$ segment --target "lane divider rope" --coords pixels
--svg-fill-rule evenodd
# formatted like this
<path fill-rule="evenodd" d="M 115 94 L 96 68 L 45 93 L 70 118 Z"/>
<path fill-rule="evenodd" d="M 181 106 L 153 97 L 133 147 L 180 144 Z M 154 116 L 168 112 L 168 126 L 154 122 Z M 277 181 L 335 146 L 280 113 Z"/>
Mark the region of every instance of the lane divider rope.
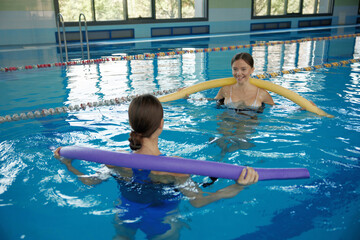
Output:
<path fill-rule="evenodd" d="M 77 105 L 71 106 L 66 106 L 46 109 L 27 112 L 27 113 L 14 114 L 12 115 L 0 116 L 0 124 L 5 122 L 9 122 L 21 120 L 31 119 L 45 117 L 49 115 L 53 115 L 75 111 L 85 110 L 87 108 L 97 107 L 104 106 L 119 105 L 130 101 L 140 95 L 131 95 L 133 96 L 122 97 L 106 100 L 95 102 L 82 103 Z M 293 74 L 304 71 L 313 71 L 317 69 L 344 66 L 348 65 L 348 64 L 360 62 L 360 59 L 352 59 L 348 60 L 344 60 L 339 62 L 326 63 L 321 65 L 299 68 L 290 70 L 285 70 L 278 72 L 259 74 L 252 76 L 254 78 L 263 79 L 267 79 L 272 78 L 286 74 Z M 175 92 L 181 88 L 166 90 L 152 92 L 153 96 L 158 96 Z"/>
<path fill-rule="evenodd" d="M 39 110 L 31 111 L 24 113 L 2 116 L 0 116 L 0 123 L 16 121 L 29 119 L 40 118 L 45 117 L 51 115 L 55 115 L 68 112 L 84 110 L 87 108 L 97 107 L 104 106 L 119 105 L 130 101 L 140 95 L 131 95 L 133 96 L 121 97 L 108 100 L 104 100 L 96 102 L 92 102 L 77 104 L 73 106 L 65 106 L 53 108 Z M 163 95 L 164 94 L 169 94 L 177 91 L 180 89 L 171 89 L 169 90 L 158 91 L 151 93 L 155 96 Z"/>
<path fill-rule="evenodd" d="M 46 68 L 66 66 L 91 64 L 95 64 L 113 61 L 120 61 L 127 60 L 125 61 L 134 60 L 140 60 L 153 59 L 158 57 L 169 56 L 181 55 L 189 53 L 210 52 L 224 51 L 233 50 L 244 48 L 249 48 L 259 46 L 270 46 L 284 44 L 288 44 L 305 42 L 310 41 L 318 41 L 349 38 L 354 38 L 360 36 L 360 32 L 356 34 L 351 34 L 334 36 L 324 37 L 305 38 L 301 39 L 293 40 L 279 41 L 263 42 L 251 44 L 231 46 L 227 47 L 205 48 L 201 49 L 189 50 L 174 51 L 168 52 L 148 53 L 133 55 L 116 57 L 100 58 L 98 59 L 82 60 L 63 62 L 44 64 L 31 65 L 16 67 L 4 67 L 0 68 L 0 72 L 11 72 L 21 70 L 25 70 Z"/>

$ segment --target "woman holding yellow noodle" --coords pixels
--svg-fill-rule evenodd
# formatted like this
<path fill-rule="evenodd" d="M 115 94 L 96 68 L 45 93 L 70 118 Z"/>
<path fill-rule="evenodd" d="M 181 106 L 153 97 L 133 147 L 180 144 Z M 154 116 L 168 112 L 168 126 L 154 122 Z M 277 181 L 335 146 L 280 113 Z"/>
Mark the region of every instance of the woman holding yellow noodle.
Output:
<path fill-rule="evenodd" d="M 231 64 L 234 78 L 226 78 L 207 81 L 182 89 L 174 93 L 159 97 L 160 102 L 166 102 L 175 100 L 186 97 L 193 93 L 217 87 L 221 87 L 221 88 L 215 98 L 220 105 L 224 105 L 229 108 L 235 109 L 239 113 L 243 110 L 250 110 L 253 112 L 262 112 L 265 104 L 276 105 L 267 90 L 278 94 L 292 101 L 300 106 L 302 110 L 306 110 L 317 114 L 321 116 L 325 116 L 330 118 L 335 117 L 327 113 L 316 106 L 313 102 L 308 100 L 296 93 L 279 85 L 263 80 L 249 77 L 254 72 L 253 59 L 251 55 L 247 53 L 239 53 L 233 57 Z"/>
<path fill-rule="evenodd" d="M 231 63 L 233 77 L 236 79 L 236 83 L 222 87 L 219 91 L 215 98 L 219 100 L 219 103 L 224 105 L 228 108 L 240 110 L 253 110 L 257 111 L 263 109 L 265 104 L 275 105 L 273 100 L 269 93 L 265 90 L 254 85 L 250 83 L 250 77 L 254 70 L 254 61 L 251 55 L 247 53 L 238 53 L 232 58 Z"/>

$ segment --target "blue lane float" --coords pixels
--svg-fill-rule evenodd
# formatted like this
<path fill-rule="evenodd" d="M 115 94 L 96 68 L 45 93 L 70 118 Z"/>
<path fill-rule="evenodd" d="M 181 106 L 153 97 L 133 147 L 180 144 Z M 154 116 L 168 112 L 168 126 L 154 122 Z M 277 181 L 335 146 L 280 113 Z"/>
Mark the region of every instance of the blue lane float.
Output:
<path fill-rule="evenodd" d="M 168 172 L 181 173 L 230 179 L 237 180 L 245 166 L 215 162 L 174 157 L 158 156 L 137 154 L 131 153 L 117 152 L 86 147 L 74 146 L 61 147 L 60 156 L 66 158 L 83 160 L 115 166 L 139 169 L 143 169 Z M 301 179 L 310 177 L 309 171 L 305 168 L 253 168 L 259 173 L 259 180 Z"/>

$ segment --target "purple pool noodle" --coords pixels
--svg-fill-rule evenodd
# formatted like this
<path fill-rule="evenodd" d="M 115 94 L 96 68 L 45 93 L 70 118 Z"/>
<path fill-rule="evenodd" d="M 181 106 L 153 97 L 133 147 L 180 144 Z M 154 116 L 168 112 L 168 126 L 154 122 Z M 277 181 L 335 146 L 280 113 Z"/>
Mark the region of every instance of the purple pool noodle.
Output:
<path fill-rule="evenodd" d="M 60 149 L 60 156 L 71 159 L 80 159 L 115 166 L 139 169 L 145 169 L 157 171 L 191 174 L 198 175 L 207 176 L 237 180 L 244 166 L 215 162 L 172 157 L 158 156 L 127 153 L 110 151 L 78 146 L 67 146 Z M 310 178 L 309 171 L 305 168 L 253 168 L 259 173 L 259 180 L 291 179 Z"/>

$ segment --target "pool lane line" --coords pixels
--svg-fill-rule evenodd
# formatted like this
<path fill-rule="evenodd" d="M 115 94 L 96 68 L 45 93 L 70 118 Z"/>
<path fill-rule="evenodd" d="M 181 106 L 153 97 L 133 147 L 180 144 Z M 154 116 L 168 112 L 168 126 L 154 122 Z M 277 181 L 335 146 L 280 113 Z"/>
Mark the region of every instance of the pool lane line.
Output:
<path fill-rule="evenodd" d="M 312 66 L 305 67 L 301 68 L 298 68 L 290 70 L 285 70 L 277 72 L 260 74 L 253 76 L 253 78 L 264 79 L 273 78 L 278 76 L 282 76 L 285 74 L 294 74 L 298 72 L 307 71 L 313 71 L 317 69 L 328 68 L 341 66 L 345 66 L 349 64 L 354 63 L 360 62 L 360 59 L 351 59 L 349 60 L 345 60 L 337 62 L 328 63 Z"/>
<path fill-rule="evenodd" d="M 149 53 L 125 56 L 104 58 L 85 60 L 80 60 L 64 62 L 53 63 L 43 64 L 29 65 L 17 67 L 4 67 L 0 68 L 0 72 L 12 72 L 20 70 L 40 69 L 45 68 L 57 67 L 77 65 L 86 65 L 102 63 L 107 62 L 138 60 L 143 60 L 154 59 L 158 57 L 169 56 L 181 55 L 191 53 L 212 52 L 225 51 L 262 46 L 272 46 L 277 45 L 298 43 L 310 41 L 318 41 L 349 38 L 360 36 L 360 32 L 356 34 L 350 34 L 334 36 L 326 37 L 322 37 L 306 38 L 294 40 L 276 41 L 265 42 L 251 44 L 223 47 L 207 48 L 191 50 L 184 50 L 167 52 Z"/>
<path fill-rule="evenodd" d="M 31 119 L 45 117 L 49 115 L 53 115 L 75 111 L 85 110 L 87 108 L 105 106 L 117 105 L 129 102 L 134 98 L 140 95 L 131 95 L 133 96 L 121 97 L 108 100 L 103 100 L 98 102 L 94 102 L 82 103 L 77 105 L 71 106 L 67 106 L 45 109 L 41 110 L 31 111 L 24 113 L 2 116 L 0 116 L 0 123 Z M 313 71 L 317 69 L 346 66 L 348 64 L 360 62 L 360 59 L 350 59 L 341 61 L 306 67 L 289 70 L 285 70 L 277 72 L 269 73 L 259 74 L 252 76 L 253 78 L 264 79 L 268 79 L 272 78 L 286 74 L 294 74 L 299 72 L 308 71 Z M 180 87 L 176 89 L 165 90 L 159 91 L 154 91 L 152 94 L 156 96 L 173 93 L 181 89 Z"/>
<path fill-rule="evenodd" d="M 9 122 L 23 120 L 39 118 L 46 117 L 50 115 L 55 115 L 70 112 L 76 112 L 88 108 L 104 106 L 118 105 L 123 104 L 129 102 L 136 97 L 140 95 L 131 95 L 133 96 L 121 97 L 108 100 L 104 100 L 96 102 L 92 102 L 77 104 L 73 106 L 65 106 L 40 110 L 30 111 L 26 113 L 25 112 L 18 114 L 8 115 L 4 116 L 0 116 L 0 124 L 5 122 Z M 161 95 L 168 94 L 178 91 L 180 88 L 174 89 L 158 91 L 154 91 L 151 95 L 157 96 Z"/>

